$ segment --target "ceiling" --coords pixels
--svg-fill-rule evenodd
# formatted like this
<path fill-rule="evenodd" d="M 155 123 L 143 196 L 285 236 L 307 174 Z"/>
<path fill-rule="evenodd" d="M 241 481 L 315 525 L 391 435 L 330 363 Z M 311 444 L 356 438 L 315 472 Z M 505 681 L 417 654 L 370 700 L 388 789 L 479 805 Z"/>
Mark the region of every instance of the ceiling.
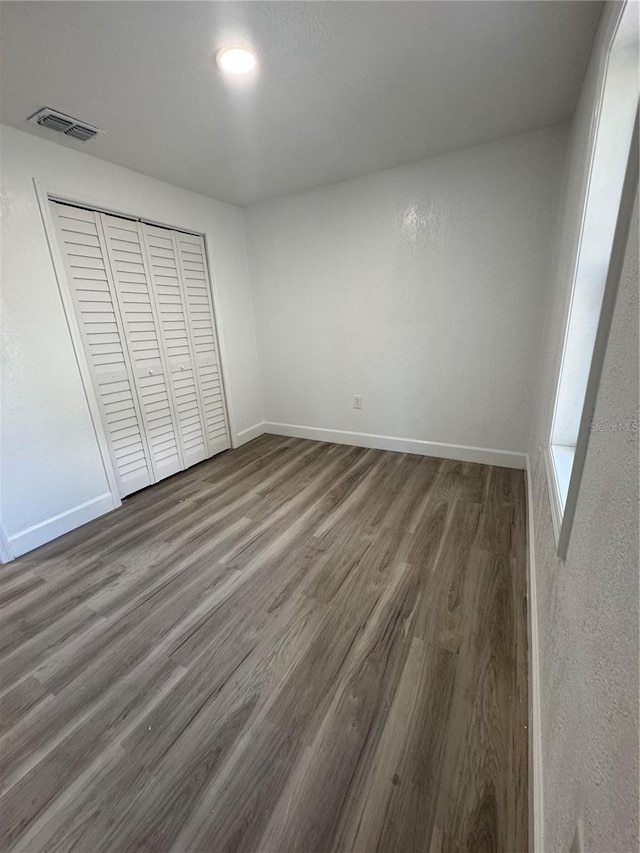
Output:
<path fill-rule="evenodd" d="M 2 65 L 0 118 L 4 123 L 160 179 L 231 203 L 243 205 L 354 177 L 566 120 L 573 114 L 602 4 L 594 2 L 405 2 L 182 2 L 1 2 Z M 260 69 L 254 80 L 231 84 L 211 64 L 217 46 L 232 42 L 249 43 L 258 55 Z M 86 144 L 26 123 L 27 117 L 46 104 L 107 131 Z"/>

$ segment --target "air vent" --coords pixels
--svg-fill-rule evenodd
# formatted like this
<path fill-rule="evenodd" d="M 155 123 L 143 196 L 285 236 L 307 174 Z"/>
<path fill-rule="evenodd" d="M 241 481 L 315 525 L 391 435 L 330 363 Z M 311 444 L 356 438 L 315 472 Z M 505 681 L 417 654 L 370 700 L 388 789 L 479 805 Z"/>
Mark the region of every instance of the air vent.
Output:
<path fill-rule="evenodd" d="M 64 132 L 73 127 L 73 122 L 51 114 L 47 114 L 38 119 L 38 124 L 60 132 Z"/>
<path fill-rule="evenodd" d="M 28 121 L 61 133 L 81 141 L 88 141 L 104 131 L 47 107 L 45 107 L 29 117 Z"/>
<path fill-rule="evenodd" d="M 81 124 L 76 124 L 64 132 L 67 135 L 82 141 L 87 141 L 97 136 L 98 130 Z"/>

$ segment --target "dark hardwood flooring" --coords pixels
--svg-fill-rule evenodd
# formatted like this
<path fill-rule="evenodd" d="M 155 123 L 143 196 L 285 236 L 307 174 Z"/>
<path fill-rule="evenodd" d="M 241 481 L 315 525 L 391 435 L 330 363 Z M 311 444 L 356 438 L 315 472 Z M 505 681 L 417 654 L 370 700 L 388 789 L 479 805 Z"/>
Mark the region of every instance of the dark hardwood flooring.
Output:
<path fill-rule="evenodd" d="M 523 853 L 527 850 L 527 682 L 524 477 L 521 471 L 265 435 L 127 499 L 122 508 L 0 569 L 0 779 L 0 849 L 25 851 L 273 853 L 497 851 Z"/>

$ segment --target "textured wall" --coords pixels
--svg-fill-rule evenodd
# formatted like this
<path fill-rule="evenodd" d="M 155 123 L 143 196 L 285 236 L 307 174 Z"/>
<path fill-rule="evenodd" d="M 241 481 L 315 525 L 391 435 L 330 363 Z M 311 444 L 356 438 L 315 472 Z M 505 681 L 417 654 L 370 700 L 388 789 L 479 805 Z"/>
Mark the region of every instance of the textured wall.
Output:
<path fill-rule="evenodd" d="M 548 271 L 567 129 L 562 125 L 244 209 L 267 420 L 296 425 L 526 452 L 541 333 Z M 363 394 L 363 410 L 352 409 L 352 395 Z"/>
<path fill-rule="evenodd" d="M 579 819 L 585 825 L 585 853 L 629 853 L 638 849 L 638 440 L 638 326 L 637 211 L 617 305 L 594 417 L 596 423 L 629 423 L 630 431 L 592 432 L 566 564 L 557 560 L 544 464 L 540 451 L 549 441 L 556 385 L 571 291 L 572 270 L 580 236 L 581 216 L 589 174 L 591 130 L 607 60 L 607 49 L 620 12 L 620 3 L 606 4 L 569 137 L 562 202 L 541 353 L 540 372 L 529 451 L 533 468 L 533 503 L 541 694 L 545 853 L 567 853 Z"/>
<path fill-rule="evenodd" d="M 594 424 L 627 424 L 629 429 L 591 433 L 567 560 L 563 564 L 557 558 L 544 467 L 540 457 L 533 476 L 537 591 L 540 641 L 545 853 L 568 852 L 578 819 L 585 820 L 585 853 L 630 853 L 638 850 L 638 640 L 639 560 L 638 373 L 638 200 L 594 417 Z"/>

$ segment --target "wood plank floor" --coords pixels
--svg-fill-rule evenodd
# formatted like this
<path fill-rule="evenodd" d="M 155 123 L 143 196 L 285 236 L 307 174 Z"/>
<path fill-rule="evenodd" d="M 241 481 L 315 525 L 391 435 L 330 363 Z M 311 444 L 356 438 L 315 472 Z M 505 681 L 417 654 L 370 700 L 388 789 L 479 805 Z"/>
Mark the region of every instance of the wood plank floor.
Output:
<path fill-rule="evenodd" d="M 270 853 L 503 851 L 527 851 L 527 682 L 524 479 L 521 471 L 265 435 L 129 498 L 120 509 L 0 569 L 0 690 L 0 849 L 24 851 Z"/>

